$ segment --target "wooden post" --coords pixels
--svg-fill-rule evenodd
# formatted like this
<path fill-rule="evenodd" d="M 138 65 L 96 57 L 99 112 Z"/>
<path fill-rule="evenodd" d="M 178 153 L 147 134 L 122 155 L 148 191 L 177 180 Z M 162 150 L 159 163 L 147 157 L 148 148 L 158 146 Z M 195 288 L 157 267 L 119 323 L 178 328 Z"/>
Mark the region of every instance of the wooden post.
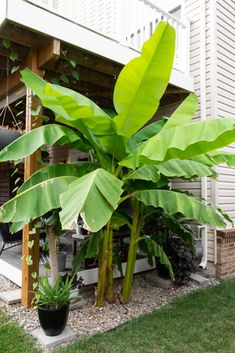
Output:
<path fill-rule="evenodd" d="M 33 282 L 35 281 L 32 276 L 33 271 L 34 272 L 38 273 L 39 269 L 39 234 L 29 234 L 33 227 L 33 225 L 29 223 L 23 230 L 22 257 L 22 297 L 21 301 L 22 305 L 30 308 L 34 294 L 32 293 L 33 289 Z M 26 93 L 26 131 L 29 131 L 36 127 L 41 126 L 42 122 L 42 114 L 41 110 L 37 117 L 32 116 L 32 110 L 36 108 L 40 104 L 38 99 L 32 95 L 32 91 L 27 88 Z M 39 155 L 39 151 L 28 157 L 25 159 L 24 170 L 24 179 L 26 180 L 39 168 L 37 158 Z M 32 49 L 29 56 L 29 60 L 28 65 L 31 69 L 33 71 L 43 76 L 43 71 L 38 71 L 37 60 L 37 49 Z M 34 240 L 34 244 L 32 248 L 29 249 L 28 242 Z M 30 266 L 25 260 L 31 258 L 33 262 Z M 30 203 L 27 207 L 31 207 Z"/>

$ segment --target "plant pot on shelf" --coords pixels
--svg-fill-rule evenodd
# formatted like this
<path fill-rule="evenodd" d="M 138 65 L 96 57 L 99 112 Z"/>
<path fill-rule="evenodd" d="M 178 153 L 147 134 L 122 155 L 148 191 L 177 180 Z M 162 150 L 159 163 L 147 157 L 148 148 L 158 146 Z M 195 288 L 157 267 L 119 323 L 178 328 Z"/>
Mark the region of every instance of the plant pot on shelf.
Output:
<path fill-rule="evenodd" d="M 42 328 L 46 336 L 56 336 L 61 334 L 65 328 L 65 327 L 67 323 L 69 312 L 69 304 L 65 304 L 57 308 L 39 307 L 38 306 L 38 311 L 39 321 Z"/>
<path fill-rule="evenodd" d="M 20 132 L 16 130 L 13 129 L 13 130 L 5 128 L 1 128 L 0 126 L 0 150 L 1 150 L 21 136 Z"/>

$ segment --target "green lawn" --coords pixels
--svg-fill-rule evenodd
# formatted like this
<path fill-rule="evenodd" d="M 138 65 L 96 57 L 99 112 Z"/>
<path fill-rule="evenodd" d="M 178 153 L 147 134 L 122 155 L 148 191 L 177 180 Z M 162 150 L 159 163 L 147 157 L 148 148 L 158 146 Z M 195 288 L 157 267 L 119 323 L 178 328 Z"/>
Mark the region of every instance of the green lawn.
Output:
<path fill-rule="evenodd" d="M 235 353 L 235 280 L 225 282 L 221 285 L 216 287 L 211 287 L 192 293 L 173 302 L 166 307 L 151 314 L 143 316 L 108 333 L 96 335 L 88 339 L 84 339 L 72 345 L 56 350 L 56 353 L 166 353 Z"/>
<path fill-rule="evenodd" d="M 224 282 L 224 283 L 216 287 L 209 287 L 180 298 L 174 301 L 169 305 L 148 315 L 143 316 L 108 333 L 96 335 L 90 338 L 84 339 L 75 343 L 55 350 L 54 353 L 149 353 L 235 353 L 235 280 Z M 32 347 L 32 340 L 27 336 L 8 319 L 5 314 L 0 313 L 0 352 L 9 353 L 38 353 L 38 350 Z"/>
<path fill-rule="evenodd" d="M 42 352 L 35 347 L 35 342 L 30 335 L 27 335 L 22 328 L 20 328 L 4 313 L 0 310 L 0 353 L 37 353 Z"/>

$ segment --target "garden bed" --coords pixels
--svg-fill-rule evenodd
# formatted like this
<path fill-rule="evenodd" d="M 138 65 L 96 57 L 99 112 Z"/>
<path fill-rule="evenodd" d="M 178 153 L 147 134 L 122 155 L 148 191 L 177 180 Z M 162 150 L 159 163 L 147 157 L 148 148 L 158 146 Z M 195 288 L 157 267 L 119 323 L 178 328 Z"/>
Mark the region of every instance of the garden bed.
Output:
<path fill-rule="evenodd" d="M 181 296 L 198 288 L 199 286 L 192 282 L 188 282 L 188 284 L 180 287 L 175 287 L 168 289 L 164 289 L 157 287 L 146 281 L 143 274 L 135 276 L 132 299 L 130 303 L 126 305 L 121 305 L 117 299 L 117 304 L 107 304 L 101 308 L 94 307 L 94 295 L 88 299 L 87 304 L 85 307 L 71 311 L 69 317 L 68 325 L 76 333 L 78 338 L 91 335 L 100 332 L 104 332 L 112 329 L 143 314 L 148 313 L 167 304 L 176 297 Z M 0 307 L 22 326 L 26 331 L 30 332 L 39 326 L 39 324 L 36 310 L 22 308 L 20 304 L 10 305 L 10 306 L 0 301 Z M 0 290 L 16 289 L 17 287 L 7 280 L 2 276 L 0 276 Z M 120 280 L 116 280 L 116 292 L 119 293 L 121 284 Z M 216 283 L 218 282 L 212 279 L 210 283 Z"/>

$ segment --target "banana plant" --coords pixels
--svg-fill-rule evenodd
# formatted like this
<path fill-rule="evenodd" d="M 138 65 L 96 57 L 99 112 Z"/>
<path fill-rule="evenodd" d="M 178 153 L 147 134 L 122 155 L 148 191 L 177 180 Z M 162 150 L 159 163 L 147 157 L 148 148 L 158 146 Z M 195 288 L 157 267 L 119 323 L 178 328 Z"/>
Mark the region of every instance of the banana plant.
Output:
<path fill-rule="evenodd" d="M 62 166 L 56 165 L 43 168 L 29 178 L 14 198 L 4 204 L 1 208 L 1 222 L 13 222 L 14 231 L 51 210 L 60 209 L 60 220 L 63 229 L 70 229 L 80 215 L 85 225 L 93 234 L 91 241 L 84 245 L 83 256 L 87 255 L 87 249 L 95 242 L 94 252 L 98 251 L 99 261 L 99 273 L 96 304 L 102 306 L 107 296 L 109 300 L 113 300 L 112 279 L 112 237 L 113 231 L 112 220 L 115 210 L 119 209 L 125 200 L 130 199 L 132 207 L 132 220 L 130 226 L 130 240 L 127 264 L 121 295 L 122 302 L 127 302 L 130 298 L 134 267 L 138 243 L 141 236 L 141 223 L 145 217 L 144 210 L 145 206 L 160 207 L 169 215 L 179 212 L 188 218 L 196 220 L 200 223 L 223 227 L 224 221 L 218 212 L 190 196 L 171 190 L 164 190 L 163 186 L 168 184 L 170 178 L 177 177 L 189 180 L 197 177 L 214 176 L 213 165 L 221 161 L 228 161 L 232 164 L 232 158 L 227 157 L 218 149 L 228 145 L 235 140 L 235 121 L 231 119 L 212 119 L 200 122 L 191 122 L 197 107 L 197 100 L 195 94 L 190 94 L 169 119 L 164 118 L 146 126 L 155 114 L 169 82 L 174 58 L 175 40 L 175 31 L 168 23 L 161 22 L 149 40 L 144 44 L 140 56 L 130 61 L 122 70 L 116 82 L 114 93 L 114 106 L 117 114 L 112 118 L 88 98 L 67 88 L 48 83 L 28 69 L 22 70 L 22 80 L 40 99 L 43 105 L 55 113 L 55 123 L 34 129 L 24 135 L 0 152 L 0 162 L 11 160 L 18 160 L 30 155 L 44 144 L 51 145 L 55 143 L 68 144 L 81 150 L 90 150 L 95 157 L 95 164 L 86 166 L 66 164 Z M 158 248 L 155 253 L 166 263 L 164 255 Z"/>

